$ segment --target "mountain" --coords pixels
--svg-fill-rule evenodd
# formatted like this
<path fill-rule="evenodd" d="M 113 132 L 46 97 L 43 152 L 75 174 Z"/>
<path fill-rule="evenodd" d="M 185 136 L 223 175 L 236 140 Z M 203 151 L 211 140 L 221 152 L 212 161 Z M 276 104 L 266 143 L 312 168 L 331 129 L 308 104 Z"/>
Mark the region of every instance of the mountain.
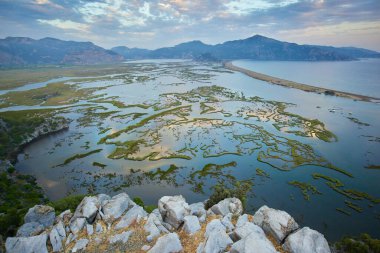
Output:
<path fill-rule="evenodd" d="M 86 65 L 106 63 L 119 62 L 123 60 L 122 56 L 112 51 L 97 46 L 90 42 L 84 42 L 64 41 L 53 38 L 47 38 L 36 40 L 25 37 L 8 37 L 4 39 L 0 39 L 0 66 L 14 66 L 44 64 L 65 64 Z"/>
<path fill-rule="evenodd" d="M 319 61 L 326 60 L 330 61 L 351 60 L 359 58 L 367 58 L 380 57 L 380 53 L 365 49 L 350 47 L 337 48 L 335 47 L 307 45 L 299 45 L 295 43 L 290 43 L 276 40 L 259 35 L 256 35 L 249 38 L 240 40 L 228 41 L 221 44 L 213 45 L 209 45 L 205 44 L 200 41 L 193 41 L 180 44 L 173 47 L 166 47 L 154 50 L 133 49 L 135 51 L 125 51 L 129 53 L 124 53 L 119 49 L 127 47 L 119 47 L 111 49 L 128 59 L 155 58 L 181 58 L 196 59 L 206 55 L 210 58 L 219 59 L 244 59 L 267 60 L 288 60 Z"/>

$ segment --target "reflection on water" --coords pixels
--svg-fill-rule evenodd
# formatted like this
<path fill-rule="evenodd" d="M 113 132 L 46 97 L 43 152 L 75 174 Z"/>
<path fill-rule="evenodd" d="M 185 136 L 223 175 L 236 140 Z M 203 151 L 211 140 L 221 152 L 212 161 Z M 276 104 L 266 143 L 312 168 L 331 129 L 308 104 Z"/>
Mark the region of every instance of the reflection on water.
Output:
<path fill-rule="evenodd" d="M 104 192 L 111 194 L 125 190 L 132 196 L 139 196 L 152 205 L 164 194 L 183 194 L 189 202 L 204 200 L 210 193 L 211 187 L 220 182 L 230 186 L 240 182 L 249 183 L 251 189 L 248 200 L 248 211 L 252 211 L 265 204 L 288 211 L 302 224 L 316 229 L 326 234 L 329 240 L 334 240 L 344 234 L 356 234 L 369 231 L 373 236 L 380 236 L 378 229 L 380 224 L 379 187 L 380 171 L 365 166 L 380 164 L 379 144 L 380 128 L 379 105 L 314 94 L 267 84 L 240 74 L 228 71 L 216 64 L 198 64 L 190 62 L 162 62 L 150 63 L 130 63 L 131 70 L 107 81 L 103 89 L 95 91 L 89 99 L 64 108 L 57 108 L 57 113 L 72 120 L 68 131 L 46 137 L 28 146 L 20 156 L 16 168 L 21 172 L 34 175 L 45 190 L 50 198 L 55 199 L 71 193 Z M 102 81 L 92 80 L 77 84 L 84 87 L 102 87 Z M 352 209 L 353 204 L 361 209 Z M 339 212 L 344 209 L 349 215 Z"/>

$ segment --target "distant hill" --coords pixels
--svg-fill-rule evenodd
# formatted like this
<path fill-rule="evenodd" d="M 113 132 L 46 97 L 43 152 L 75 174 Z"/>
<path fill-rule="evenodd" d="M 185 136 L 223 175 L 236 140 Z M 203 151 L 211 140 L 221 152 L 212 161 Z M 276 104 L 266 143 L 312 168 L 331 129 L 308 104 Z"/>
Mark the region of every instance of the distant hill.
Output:
<path fill-rule="evenodd" d="M 84 42 L 64 41 L 52 38 L 47 38 L 36 40 L 25 37 L 8 37 L 4 39 L 0 39 L 0 66 L 19 66 L 23 65 L 50 64 L 65 64 L 86 65 L 117 62 L 124 60 L 122 56 L 112 51 L 97 46 L 90 42 Z"/>
<path fill-rule="evenodd" d="M 337 48 L 335 47 L 307 45 L 300 45 L 293 43 L 284 42 L 258 35 L 246 39 L 230 41 L 215 45 L 209 45 L 205 44 L 200 41 L 193 41 L 180 44 L 173 47 L 166 47 L 154 50 L 138 49 L 135 48 L 132 50 L 125 47 L 119 47 L 111 49 L 129 59 L 158 58 L 181 58 L 196 59 L 205 55 L 211 58 L 218 59 L 245 59 L 268 60 L 295 60 L 318 61 L 326 60 L 330 61 L 353 60 L 359 58 L 365 58 L 380 57 L 380 53 L 365 49 L 350 47 Z"/>

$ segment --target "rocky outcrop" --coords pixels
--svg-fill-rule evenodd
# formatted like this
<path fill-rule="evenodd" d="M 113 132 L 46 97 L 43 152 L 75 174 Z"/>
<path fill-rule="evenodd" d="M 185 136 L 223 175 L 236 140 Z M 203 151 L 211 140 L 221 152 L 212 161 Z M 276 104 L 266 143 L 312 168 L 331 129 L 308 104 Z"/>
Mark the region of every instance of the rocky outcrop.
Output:
<path fill-rule="evenodd" d="M 55 217 L 54 209 L 48 206 L 36 206 L 30 209 L 25 218 L 25 224 L 19 228 L 18 236 L 8 238 L 6 242 L 6 250 L 13 253 L 30 252 L 130 252 L 170 253 L 183 252 L 212 253 L 224 252 L 235 253 L 276 253 L 282 247 L 282 252 L 295 253 L 330 253 L 328 243 L 322 234 L 307 227 L 300 229 L 292 217 L 286 212 L 263 206 L 253 215 L 243 214 L 241 200 L 234 198 L 224 199 L 206 211 L 202 202 L 189 205 L 182 196 L 166 196 L 161 198 L 158 203 L 158 207 L 149 214 L 141 207 L 134 203 L 125 192 L 112 197 L 102 194 L 95 196 L 85 197 L 78 206 L 73 214 L 68 210 Z"/>

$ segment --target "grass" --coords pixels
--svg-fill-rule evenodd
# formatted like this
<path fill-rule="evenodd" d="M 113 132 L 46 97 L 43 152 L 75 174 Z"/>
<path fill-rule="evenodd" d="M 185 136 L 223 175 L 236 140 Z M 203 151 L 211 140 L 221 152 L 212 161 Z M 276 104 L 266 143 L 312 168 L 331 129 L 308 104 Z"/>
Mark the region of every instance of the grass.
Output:
<path fill-rule="evenodd" d="M 379 253 L 380 251 L 380 240 L 378 239 L 373 238 L 368 234 L 364 233 L 359 236 L 352 237 L 346 236 L 342 238 L 342 239 L 334 244 L 337 253 Z"/>
<path fill-rule="evenodd" d="M 65 197 L 56 201 L 50 202 L 46 205 L 52 206 L 55 210 L 56 214 L 58 215 L 63 212 L 69 209 L 72 212 L 74 212 L 84 197 L 88 196 L 86 195 L 72 195 Z"/>
<path fill-rule="evenodd" d="M 73 156 L 66 159 L 62 164 L 61 164 L 57 166 L 62 166 L 67 164 L 75 160 L 83 158 L 91 155 L 97 153 L 101 152 L 104 149 L 95 149 L 97 150 L 93 150 L 86 153 L 79 154 L 73 155 Z"/>

